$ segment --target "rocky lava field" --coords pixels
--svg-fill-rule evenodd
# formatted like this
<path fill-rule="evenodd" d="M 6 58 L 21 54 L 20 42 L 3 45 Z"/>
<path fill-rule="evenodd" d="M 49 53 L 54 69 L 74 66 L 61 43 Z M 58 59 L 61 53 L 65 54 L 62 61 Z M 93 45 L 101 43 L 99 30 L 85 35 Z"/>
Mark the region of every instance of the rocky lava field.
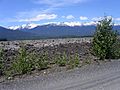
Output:
<path fill-rule="evenodd" d="M 65 71 L 69 69 L 66 65 L 66 67 L 59 67 L 58 65 L 54 64 L 55 58 L 57 55 L 61 55 L 66 54 L 67 58 L 71 59 L 76 54 L 78 55 L 80 63 L 80 67 L 84 65 L 89 64 L 94 62 L 95 58 L 91 53 L 91 40 L 93 39 L 89 38 L 74 38 L 70 39 L 56 39 L 40 40 L 17 41 L 12 41 L 0 42 L 0 48 L 4 49 L 4 61 L 6 66 L 9 67 L 13 61 L 14 59 L 19 53 L 18 51 L 20 47 L 24 46 L 27 52 L 32 53 L 38 54 L 38 55 L 40 54 L 47 53 L 48 59 L 49 64 L 50 62 L 49 68 L 44 70 L 39 71 L 39 72 L 35 70 L 34 69 L 32 73 L 33 75 L 40 74 L 53 73 L 63 71 Z"/>

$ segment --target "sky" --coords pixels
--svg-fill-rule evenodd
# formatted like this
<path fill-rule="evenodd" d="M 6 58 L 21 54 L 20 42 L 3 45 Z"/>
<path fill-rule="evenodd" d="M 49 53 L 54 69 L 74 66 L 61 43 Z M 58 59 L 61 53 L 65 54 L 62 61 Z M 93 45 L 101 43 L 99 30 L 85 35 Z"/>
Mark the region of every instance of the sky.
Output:
<path fill-rule="evenodd" d="M 120 0 L 0 0 L 0 26 L 12 26 L 25 24 L 30 23 L 42 24 L 52 22 L 88 22 L 92 22 L 100 20 L 102 16 L 112 16 L 114 24 L 115 23 L 120 23 L 120 10 L 119 8 Z"/>

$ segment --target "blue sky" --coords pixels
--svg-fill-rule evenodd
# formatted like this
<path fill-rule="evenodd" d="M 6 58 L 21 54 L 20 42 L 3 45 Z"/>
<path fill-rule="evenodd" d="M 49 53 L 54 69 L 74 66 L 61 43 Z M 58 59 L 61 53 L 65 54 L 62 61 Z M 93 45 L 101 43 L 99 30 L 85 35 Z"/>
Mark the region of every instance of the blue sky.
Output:
<path fill-rule="evenodd" d="M 106 15 L 111 16 L 113 17 L 114 23 L 120 23 L 120 12 L 119 8 L 120 0 L 0 0 L 0 26 L 11 26 L 20 25 L 28 23 L 34 23 L 41 24 L 49 22 L 89 22 L 99 20 L 102 16 Z"/>

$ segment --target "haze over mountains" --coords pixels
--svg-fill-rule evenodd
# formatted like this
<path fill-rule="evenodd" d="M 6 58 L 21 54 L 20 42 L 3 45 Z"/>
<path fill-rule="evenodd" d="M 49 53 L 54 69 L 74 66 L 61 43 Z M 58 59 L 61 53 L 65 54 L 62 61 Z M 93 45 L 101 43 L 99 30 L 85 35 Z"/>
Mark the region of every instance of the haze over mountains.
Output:
<path fill-rule="evenodd" d="M 13 26 L 8 28 L 0 27 L 0 39 L 14 40 L 29 39 L 34 39 L 49 38 L 55 38 L 70 37 L 74 37 L 89 36 L 93 36 L 94 32 L 95 32 L 96 24 L 95 22 L 88 23 L 84 23 L 82 24 L 78 22 L 74 23 L 76 22 L 69 22 L 71 23 L 65 22 L 61 22 L 63 23 L 49 23 L 44 25 L 34 24 L 25 24 L 21 26 Z M 120 25 L 116 25 L 112 28 L 117 31 L 120 32 Z"/>

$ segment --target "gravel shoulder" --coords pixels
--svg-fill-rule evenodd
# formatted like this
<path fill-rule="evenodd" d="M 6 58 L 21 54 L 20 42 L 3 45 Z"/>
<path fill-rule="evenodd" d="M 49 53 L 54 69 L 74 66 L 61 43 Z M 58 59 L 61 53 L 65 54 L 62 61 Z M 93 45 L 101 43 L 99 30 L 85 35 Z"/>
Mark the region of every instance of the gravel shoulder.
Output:
<path fill-rule="evenodd" d="M 119 71 L 120 65 L 120 60 L 116 60 L 115 62 L 114 60 L 110 62 L 101 62 L 101 64 L 100 65 L 96 64 L 93 64 L 85 66 L 81 68 L 77 68 L 69 71 L 64 72 L 60 72 L 52 74 L 38 76 L 25 78 L 26 79 L 20 79 L 12 81 L 8 81 L 3 83 L 0 83 L 0 89 L 3 90 L 113 90 L 109 88 L 114 88 L 114 90 L 120 90 L 120 87 L 118 87 L 120 84 L 120 69 Z"/>

